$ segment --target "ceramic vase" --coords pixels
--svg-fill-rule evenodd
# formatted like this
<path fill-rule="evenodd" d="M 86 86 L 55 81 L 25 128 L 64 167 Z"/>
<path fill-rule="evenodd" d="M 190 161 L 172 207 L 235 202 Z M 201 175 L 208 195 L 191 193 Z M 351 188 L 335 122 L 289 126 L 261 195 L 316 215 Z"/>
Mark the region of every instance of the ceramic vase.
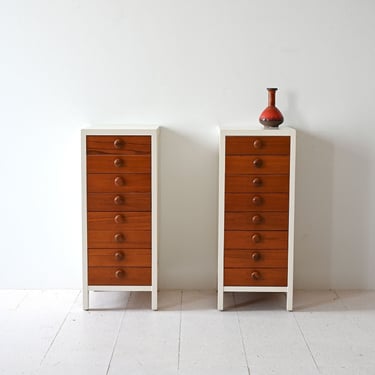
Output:
<path fill-rule="evenodd" d="M 277 88 L 267 88 L 268 94 L 268 106 L 264 109 L 259 118 L 260 123 L 265 127 L 277 128 L 279 125 L 283 123 L 284 119 L 282 114 L 276 106 L 275 103 L 275 99 Z"/>

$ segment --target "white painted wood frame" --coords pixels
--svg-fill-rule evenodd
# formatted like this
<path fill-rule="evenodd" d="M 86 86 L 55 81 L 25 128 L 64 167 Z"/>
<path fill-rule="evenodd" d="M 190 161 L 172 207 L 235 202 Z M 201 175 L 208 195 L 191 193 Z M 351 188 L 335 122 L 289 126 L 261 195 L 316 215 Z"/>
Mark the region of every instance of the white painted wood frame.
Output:
<path fill-rule="evenodd" d="M 218 310 L 224 310 L 224 292 L 282 292 L 286 293 L 286 307 L 288 311 L 293 311 L 293 279 L 294 257 L 294 223 L 295 201 L 295 171 L 296 149 L 296 133 L 295 129 L 287 127 L 283 127 L 279 129 L 251 129 L 247 130 L 229 129 L 219 129 L 220 140 L 219 149 L 219 200 L 218 207 L 219 211 L 218 220 Z M 224 286 L 224 234 L 225 196 L 225 169 L 226 137 L 228 136 L 290 136 L 290 162 L 289 185 L 289 211 L 288 234 L 288 265 L 287 286 L 283 287 L 263 286 Z"/>
<path fill-rule="evenodd" d="M 157 310 L 158 302 L 157 298 L 158 286 L 158 139 L 159 127 L 145 128 L 101 128 L 81 129 L 81 162 L 82 184 L 82 250 L 83 302 L 83 310 L 89 310 L 89 291 L 151 291 L 151 306 L 152 310 Z M 127 286 L 115 285 L 88 285 L 88 265 L 87 242 L 87 182 L 86 159 L 86 137 L 89 135 L 117 135 L 121 136 L 134 135 L 146 135 L 151 136 L 151 217 L 152 222 L 151 227 L 152 234 L 151 243 L 152 255 L 151 268 L 151 285 L 142 286 L 132 285 Z"/>

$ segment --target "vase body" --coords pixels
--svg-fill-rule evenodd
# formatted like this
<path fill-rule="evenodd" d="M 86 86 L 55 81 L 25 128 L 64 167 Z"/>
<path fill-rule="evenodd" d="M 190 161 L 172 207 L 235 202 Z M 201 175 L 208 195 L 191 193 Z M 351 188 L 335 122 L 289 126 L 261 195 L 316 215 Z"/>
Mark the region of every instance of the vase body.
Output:
<path fill-rule="evenodd" d="M 270 127 L 274 128 L 279 126 L 279 125 L 283 123 L 284 119 L 282 114 L 276 106 L 275 103 L 275 97 L 277 89 L 278 88 L 267 88 L 268 92 L 268 106 L 264 109 L 259 118 L 260 123 L 266 127 Z"/>

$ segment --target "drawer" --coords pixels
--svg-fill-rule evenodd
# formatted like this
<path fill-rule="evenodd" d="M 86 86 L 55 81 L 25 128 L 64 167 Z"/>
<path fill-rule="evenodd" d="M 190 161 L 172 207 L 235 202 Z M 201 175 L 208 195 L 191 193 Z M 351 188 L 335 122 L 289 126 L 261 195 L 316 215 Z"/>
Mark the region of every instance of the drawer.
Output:
<path fill-rule="evenodd" d="M 95 193 L 117 192 L 119 193 L 123 192 L 127 192 L 142 193 L 151 192 L 151 174 L 88 174 L 87 179 L 87 191 Z"/>
<path fill-rule="evenodd" d="M 229 212 L 230 211 L 288 211 L 289 207 L 289 195 L 286 193 L 261 193 L 259 194 L 229 193 L 225 195 L 225 210 Z"/>
<path fill-rule="evenodd" d="M 226 212 L 224 222 L 225 220 L 225 230 L 288 230 L 288 212 L 255 212 Z"/>
<path fill-rule="evenodd" d="M 126 155 L 151 154 L 151 136 L 87 136 L 86 141 L 87 155 L 96 155 L 115 154 Z"/>
<path fill-rule="evenodd" d="M 255 155 L 262 154 L 285 155 L 290 155 L 290 136 L 262 136 L 258 137 L 254 136 L 226 136 L 226 155 Z"/>
<path fill-rule="evenodd" d="M 87 172 L 91 173 L 151 173 L 151 155 L 87 155 Z"/>
<path fill-rule="evenodd" d="M 289 190 L 289 175 L 277 175 L 252 174 L 248 175 L 227 175 L 225 179 L 225 193 L 248 193 L 252 192 L 256 193 L 258 192 L 287 193 Z"/>
<path fill-rule="evenodd" d="M 88 248 L 107 248 L 111 249 L 115 248 L 117 249 L 121 248 L 134 249 L 146 249 L 151 248 L 151 231 L 106 231 L 96 230 L 94 231 L 89 231 L 87 240 L 88 244 Z"/>
<path fill-rule="evenodd" d="M 151 285 L 151 268 L 137 267 L 122 267 L 88 267 L 88 284 L 92 285 Z"/>
<path fill-rule="evenodd" d="M 252 268 L 224 268 L 224 286 L 287 286 L 287 269 L 269 268 L 270 269 Z"/>
<path fill-rule="evenodd" d="M 288 248 L 288 231 L 248 231 L 226 230 L 224 233 L 224 249 L 246 249 L 269 249 L 284 250 Z"/>
<path fill-rule="evenodd" d="M 266 156 L 260 155 L 262 156 L 226 156 L 226 164 L 225 171 L 226 175 L 235 174 L 285 174 L 289 175 L 289 163 L 290 157 L 286 155 L 278 155 L 274 156 L 264 155 Z"/>
<path fill-rule="evenodd" d="M 287 250 L 247 250 L 227 249 L 224 253 L 224 267 L 229 268 L 249 268 L 253 267 L 276 268 L 287 268 L 288 264 L 288 254 Z"/>
<path fill-rule="evenodd" d="M 88 254 L 88 263 L 89 267 L 95 267 L 100 266 L 104 267 L 108 266 L 135 267 L 151 267 L 151 249 L 89 249 Z"/>
<path fill-rule="evenodd" d="M 88 211 L 151 211 L 151 193 L 131 193 L 125 194 L 103 193 L 88 193 L 87 198 L 87 205 Z"/>
<path fill-rule="evenodd" d="M 151 213 L 149 212 L 88 212 L 87 217 L 87 223 L 88 231 L 101 230 L 151 230 Z"/>

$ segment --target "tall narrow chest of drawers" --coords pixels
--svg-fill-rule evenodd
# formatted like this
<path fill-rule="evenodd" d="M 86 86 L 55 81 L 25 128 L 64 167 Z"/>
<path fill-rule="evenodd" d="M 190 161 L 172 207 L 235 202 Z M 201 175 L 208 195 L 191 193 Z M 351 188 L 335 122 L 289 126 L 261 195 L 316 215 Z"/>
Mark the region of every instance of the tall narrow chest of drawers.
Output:
<path fill-rule="evenodd" d="M 83 309 L 89 309 L 89 291 L 151 291 L 151 308 L 157 310 L 157 148 L 158 128 L 153 129 L 82 129 L 82 163 L 83 273 Z"/>
<path fill-rule="evenodd" d="M 294 195 L 295 173 L 295 130 L 290 127 L 280 129 L 248 130 L 220 130 L 219 191 L 218 289 L 218 310 L 224 310 L 224 292 L 286 292 L 286 310 L 293 310 L 293 268 L 294 246 Z"/>

